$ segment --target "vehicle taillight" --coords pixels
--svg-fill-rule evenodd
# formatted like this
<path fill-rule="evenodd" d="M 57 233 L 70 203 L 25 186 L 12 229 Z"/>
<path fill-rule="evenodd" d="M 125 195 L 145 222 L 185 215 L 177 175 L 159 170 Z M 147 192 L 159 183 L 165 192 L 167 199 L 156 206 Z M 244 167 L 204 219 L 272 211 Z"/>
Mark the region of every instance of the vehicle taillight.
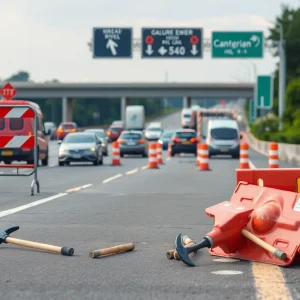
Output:
<path fill-rule="evenodd" d="M 140 139 L 139 142 L 141 144 L 143 144 L 145 142 L 144 139 Z"/>
<path fill-rule="evenodd" d="M 70 129 L 69 133 L 70 132 L 75 132 L 75 129 Z"/>
<path fill-rule="evenodd" d="M 29 136 L 32 136 L 32 132 L 30 130 L 28 133 Z"/>
<path fill-rule="evenodd" d="M 22 151 L 26 152 L 30 152 L 32 150 L 29 148 L 22 148 Z"/>
<path fill-rule="evenodd" d="M 198 143 L 199 141 L 199 139 L 197 138 L 192 138 L 191 137 L 190 142 L 194 143 Z"/>
<path fill-rule="evenodd" d="M 174 138 L 173 136 L 172 140 L 173 142 L 178 143 L 180 142 L 180 139 L 178 138 Z"/>
<path fill-rule="evenodd" d="M 111 134 L 111 132 L 108 131 L 107 134 L 109 137 Z"/>
<path fill-rule="evenodd" d="M 60 133 L 63 133 L 64 131 L 64 130 L 60 128 L 61 129 L 58 129 L 59 134 Z"/>

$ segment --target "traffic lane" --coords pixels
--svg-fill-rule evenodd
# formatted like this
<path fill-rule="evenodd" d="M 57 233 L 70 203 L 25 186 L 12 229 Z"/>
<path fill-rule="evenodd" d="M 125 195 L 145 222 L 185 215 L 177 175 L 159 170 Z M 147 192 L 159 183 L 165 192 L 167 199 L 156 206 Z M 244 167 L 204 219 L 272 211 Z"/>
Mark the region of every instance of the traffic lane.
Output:
<path fill-rule="evenodd" d="M 148 159 L 140 157 L 122 158 L 120 166 L 111 166 L 111 157 L 104 157 L 104 165 L 95 166 L 91 164 L 80 164 L 80 163 L 68 166 L 44 167 L 38 168 L 38 178 L 40 185 L 40 194 L 36 193 L 34 197 L 30 194 L 30 187 L 33 177 L 1 177 L 0 184 L 1 191 L 0 206 L 0 211 L 9 209 L 58 194 L 69 190 L 89 184 L 99 184 L 103 181 L 117 175 L 117 174 L 129 172 L 147 165 Z"/>
<path fill-rule="evenodd" d="M 161 122 L 164 130 L 172 130 L 181 128 L 180 119 L 180 112 L 177 112 L 175 113 L 161 117 L 154 121 L 152 122 Z M 148 126 L 150 122 L 147 122 L 146 126 Z"/>
<path fill-rule="evenodd" d="M 75 247 L 75 257 L 71 258 L 21 249 L 10 245 L 4 245 L 2 251 L 5 272 L 1 276 L 0 290 L 11 296 L 17 295 L 22 290 L 25 300 L 43 293 L 43 298 L 59 297 L 63 299 L 68 296 L 74 299 L 92 299 L 101 294 L 103 299 L 138 299 L 142 298 L 169 299 L 197 299 L 201 296 L 207 299 L 246 299 L 255 299 L 255 291 L 249 263 L 245 262 L 231 263 L 224 263 L 209 255 L 207 249 L 201 250 L 194 260 L 198 267 L 192 268 L 187 267 L 181 262 L 168 260 L 165 255 L 166 251 L 173 248 L 176 235 L 180 232 L 187 234 L 198 241 L 212 228 L 212 219 L 205 215 L 205 208 L 230 198 L 234 185 L 234 164 L 234 160 L 220 160 L 212 162 L 213 172 L 200 172 L 195 167 L 194 162 L 180 163 L 186 158 L 173 158 L 158 170 L 146 169 L 131 175 L 126 175 L 105 184 L 96 185 L 81 192 L 68 195 L 58 203 L 51 202 L 1 219 L 1 227 L 22 224 L 21 230 L 14 235 L 26 239 L 45 242 L 53 244 L 71 246 Z M 106 247 L 134 241 L 136 249 L 130 253 L 94 260 L 88 257 L 89 250 Z M 221 276 L 213 272 L 229 274 L 236 272 L 236 276 Z M 22 275 L 30 267 L 31 273 L 30 278 Z M 9 285 L 3 282 L 10 279 Z"/>
<path fill-rule="evenodd" d="M 253 150 L 254 149 L 249 149 L 249 160 L 253 163 L 256 168 L 268 168 L 269 163 L 268 162 L 268 157 L 260 153 Z M 297 165 L 282 161 L 279 161 L 279 167 L 282 168 L 297 168 Z"/>

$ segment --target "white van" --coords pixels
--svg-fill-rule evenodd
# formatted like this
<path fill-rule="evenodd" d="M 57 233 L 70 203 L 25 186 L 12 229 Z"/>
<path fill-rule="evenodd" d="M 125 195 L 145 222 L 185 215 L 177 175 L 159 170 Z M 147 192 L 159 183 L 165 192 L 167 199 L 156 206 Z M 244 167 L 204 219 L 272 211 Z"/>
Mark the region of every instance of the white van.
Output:
<path fill-rule="evenodd" d="M 126 109 L 126 122 L 125 122 L 127 131 L 128 130 L 134 130 L 143 131 L 145 127 L 145 111 L 144 106 L 140 105 L 134 105 L 130 106 L 127 106 Z"/>
<path fill-rule="evenodd" d="M 234 158 L 239 158 L 240 154 L 240 143 L 241 137 L 237 121 L 233 120 L 219 119 L 212 119 L 208 121 L 206 141 L 209 147 L 209 156 L 216 155 L 230 155 Z"/>
<path fill-rule="evenodd" d="M 191 108 L 183 108 L 181 114 L 181 124 L 182 128 L 188 128 L 190 127 L 192 112 L 193 112 Z"/>

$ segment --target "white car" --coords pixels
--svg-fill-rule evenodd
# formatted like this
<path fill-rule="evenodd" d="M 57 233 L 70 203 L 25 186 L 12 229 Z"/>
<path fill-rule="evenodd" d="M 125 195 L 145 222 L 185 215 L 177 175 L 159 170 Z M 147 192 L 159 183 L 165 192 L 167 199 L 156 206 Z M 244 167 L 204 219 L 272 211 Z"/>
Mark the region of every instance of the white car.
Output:
<path fill-rule="evenodd" d="M 149 141 L 158 141 L 161 136 L 163 132 L 162 124 L 157 122 L 154 122 L 149 124 L 145 132 L 145 138 Z"/>

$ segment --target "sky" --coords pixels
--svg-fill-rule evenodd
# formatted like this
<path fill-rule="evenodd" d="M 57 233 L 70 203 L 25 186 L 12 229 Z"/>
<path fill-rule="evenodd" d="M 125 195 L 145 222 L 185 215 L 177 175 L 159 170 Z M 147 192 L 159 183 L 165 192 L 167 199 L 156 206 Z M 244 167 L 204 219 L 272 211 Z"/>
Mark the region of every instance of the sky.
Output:
<path fill-rule="evenodd" d="M 29 72 L 33 81 L 40 82 L 56 79 L 62 82 L 202 82 L 253 82 L 255 75 L 269 75 L 273 73 L 278 60 L 266 50 L 264 59 L 212 59 L 209 49 L 204 52 L 204 58 L 200 60 L 151 60 L 143 60 L 139 50 L 135 51 L 132 60 L 93 59 L 87 43 L 92 39 L 92 27 L 133 27 L 134 37 L 139 39 L 142 27 L 199 27 L 203 29 L 205 39 L 210 37 L 212 31 L 249 30 L 265 31 L 266 36 L 273 22 L 280 13 L 282 3 L 295 7 L 300 7 L 300 0 L 253 0 L 249 1 L 233 0 L 153 0 L 149 1 L 135 0 L 87 0 L 83 1 L 69 0 L 9 0 L 1 3 L 0 18 L 1 22 L 0 31 L 1 42 L 0 55 L 0 78 L 3 79 L 22 70 Z"/>

